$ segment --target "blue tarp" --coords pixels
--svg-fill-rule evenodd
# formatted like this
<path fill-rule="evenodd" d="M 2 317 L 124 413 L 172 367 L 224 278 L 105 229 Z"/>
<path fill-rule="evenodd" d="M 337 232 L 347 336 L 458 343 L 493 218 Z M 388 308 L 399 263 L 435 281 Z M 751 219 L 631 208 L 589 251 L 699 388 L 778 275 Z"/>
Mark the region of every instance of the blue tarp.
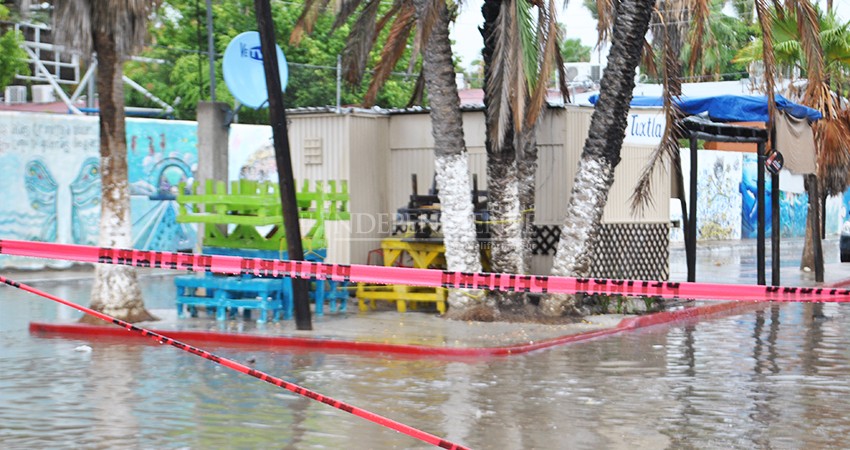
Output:
<path fill-rule="evenodd" d="M 707 112 L 712 121 L 733 121 L 768 122 L 767 96 L 723 95 L 709 97 L 693 98 L 681 97 L 675 101 L 684 112 L 691 115 L 697 115 Z M 777 108 L 797 118 L 807 118 L 811 121 L 817 121 L 822 117 L 821 113 L 814 109 L 791 102 L 780 95 L 776 95 L 775 100 Z M 631 107 L 663 107 L 663 97 L 636 96 L 632 98 Z M 595 104 L 598 99 L 598 95 L 594 95 L 589 98 L 590 103 Z"/>

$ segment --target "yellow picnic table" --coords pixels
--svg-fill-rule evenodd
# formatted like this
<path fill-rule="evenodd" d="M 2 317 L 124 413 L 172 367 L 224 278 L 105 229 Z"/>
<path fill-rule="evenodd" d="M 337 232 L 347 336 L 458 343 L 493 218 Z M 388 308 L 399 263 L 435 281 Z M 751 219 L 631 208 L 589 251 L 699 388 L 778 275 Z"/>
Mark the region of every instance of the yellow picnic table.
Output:
<path fill-rule="evenodd" d="M 443 288 L 412 286 L 402 284 L 386 285 L 378 285 L 363 283 L 358 283 L 356 293 L 360 311 L 366 311 L 376 308 L 376 300 L 396 302 L 397 310 L 404 313 L 407 309 L 408 301 L 414 309 L 419 302 L 426 302 L 435 303 L 438 311 L 442 314 L 446 312 L 447 289 Z M 445 249 L 441 239 L 437 238 L 419 239 L 395 236 L 383 239 L 381 245 L 384 266 L 405 266 L 419 268 L 446 268 Z"/>

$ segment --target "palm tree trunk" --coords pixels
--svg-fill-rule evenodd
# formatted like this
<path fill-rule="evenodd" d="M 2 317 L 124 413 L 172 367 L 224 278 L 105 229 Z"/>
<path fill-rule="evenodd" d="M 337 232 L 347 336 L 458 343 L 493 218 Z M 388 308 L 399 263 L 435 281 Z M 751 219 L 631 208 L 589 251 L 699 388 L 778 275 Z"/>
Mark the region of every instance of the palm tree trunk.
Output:
<path fill-rule="evenodd" d="M 481 268 L 474 219 L 474 212 L 471 195 L 472 188 L 468 168 L 468 154 L 464 142 L 460 102 L 455 81 L 455 76 L 448 30 L 449 16 L 445 2 L 431 2 L 427 0 L 413 0 L 420 25 L 429 17 L 430 8 L 437 7 L 436 20 L 431 27 L 423 52 L 423 74 L 428 95 L 435 148 L 435 160 L 436 178 L 441 208 L 441 221 L 448 271 L 480 272 Z M 462 315 L 463 311 L 475 305 L 482 296 L 481 291 L 467 291 L 453 290 L 448 297 L 452 315 Z"/>
<path fill-rule="evenodd" d="M 94 26 L 93 42 L 98 58 L 98 68 L 97 85 L 99 94 L 100 122 L 100 142 L 102 191 L 99 245 L 107 247 L 132 248 L 132 242 L 125 125 L 122 59 L 116 48 L 115 37 Z M 144 308 L 141 291 L 135 270 L 131 267 L 108 265 L 97 265 L 91 297 L 91 308 L 125 321 L 136 322 L 156 319 Z M 104 323 L 99 320 L 84 315 L 83 322 Z"/>
<path fill-rule="evenodd" d="M 621 149 L 624 138 L 628 112 L 635 84 L 635 70 L 639 62 L 645 35 L 647 31 L 655 0 L 622 0 L 619 4 L 613 29 L 612 44 L 607 66 L 600 84 L 600 94 L 592 118 L 588 136 L 581 156 L 577 173 L 567 207 L 567 216 L 562 227 L 552 271 L 552 275 L 584 277 L 589 275 L 592 250 L 601 228 L 601 221 L 609 190 L 614 180 L 614 169 L 619 162 Z M 564 295 L 552 295 L 542 301 L 543 312 L 550 315 L 559 315 L 573 311 L 573 297 Z"/>
<path fill-rule="evenodd" d="M 520 135 L 518 141 L 519 151 L 517 157 L 517 164 L 519 184 L 520 210 L 522 221 L 522 245 L 520 251 L 522 255 L 523 265 L 526 271 L 530 271 L 531 265 L 534 234 L 536 181 L 537 162 L 538 154 L 536 136 L 536 132 L 539 122 L 532 127 L 527 127 Z"/>
<path fill-rule="evenodd" d="M 501 0 L 486 0 L 481 8 L 484 22 L 481 32 L 484 43 L 482 54 L 484 65 L 485 92 L 484 101 L 486 112 L 485 117 L 486 125 L 485 144 L 487 156 L 488 198 L 490 245 L 490 264 L 492 272 L 507 273 L 524 273 L 525 269 L 522 248 L 522 223 L 516 147 L 513 119 L 507 121 L 501 146 L 492 139 L 494 129 L 498 127 L 499 118 L 496 109 L 502 99 L 492 97 L 489 87 L 494 81 L 494 71 L 501 69 L 493 66 L 497 34 L 509 32 L 505 30 L 497 31 L 499 18 L 503 5 Z M 523 305 L 525 296 L 521 293 L 491 291 L 490 296 L 501 308 Z"/>

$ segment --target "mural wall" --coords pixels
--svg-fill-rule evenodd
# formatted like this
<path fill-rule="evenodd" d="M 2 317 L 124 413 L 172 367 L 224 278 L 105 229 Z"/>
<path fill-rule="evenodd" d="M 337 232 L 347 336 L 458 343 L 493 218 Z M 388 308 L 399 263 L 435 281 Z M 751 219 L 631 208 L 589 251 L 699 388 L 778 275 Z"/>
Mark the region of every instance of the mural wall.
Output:
<path fill-rule="evenodd" d="M 3 238 L 92 245 L 97 245 L 100 210 L 100 192 L 99 123 L 97 117 L 8 113 L 0 113 L 0 163 L 4 169 L 0 184 L 4 199 L 0 206 L 0 234 Z M 141 249 L 173 250 L 193 248 L 195 242 L 195 230 L 191 227 L 176 223 L 175 189 L 178 181 L 190 181 L 197 164 L 196 124 L 188 122 L 134 119 L 126 119 L 128 150 L 128 175 L 131 186 L 131 211 L 135 247 Z M 70 263 L 4 256 L 0 257 L 0 267 L 32 268 L 49 267 L 56 268 L 67 267 Z"/>
<path fill-rule="evenodd" d="M 698 154 L 698 182 L 697 222 L 698 240 L 755 239 L 757 235 L 757 159 L 755 154 L 724 151 L 700 150 Z M 803 186 L 803 177 L 783 170 L 780 175 L 780 237 L 805 237 L 806 218 L 808 206 L 808 197 Z M 826 200 L 826 236 L 838 234 L 843 222 L 849 220 L 850 190 L 841 197 L 833 197 Z M 771 178 L 766 174 L 766 236 L 771 237 Z M 690 164 L 689 151 L 685 149 L 681 152 L 685 183 L 685 192 L 689 195 Z M 681 210 L 678 200 L 671 201 L 671 220 L 681 222 Z M 682 228 L 674 228 L 670 235 L 672 240 L 683 241 Z"/>

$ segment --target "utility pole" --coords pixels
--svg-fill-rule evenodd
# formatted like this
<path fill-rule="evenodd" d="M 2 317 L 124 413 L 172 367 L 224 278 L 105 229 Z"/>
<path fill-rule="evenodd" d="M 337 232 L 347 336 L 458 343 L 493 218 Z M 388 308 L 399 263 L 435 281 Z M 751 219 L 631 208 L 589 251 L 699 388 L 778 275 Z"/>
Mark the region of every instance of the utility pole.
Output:
<path fill-rule="evenodd" d="M 297 205 L 296 201 L 286 117 L 282 94 L 276 49 L 274 25 L 272 19 L 269 0 L 255 0 L 255 12 L 260 39 L 268 96 L 268 101 L 280 190 L 281 201 L 289 260 L 304 260 Z M 292 277 L 294 309 L 297 330 L 312 330 L 310 306 L 308 293 L 309 281 L 304 279 Z"/>
<path fill-rule="evenodd" d="M 206 15 L 206 22 L 208 38 L 208 56 L 210 80 L 210 102 L 216 102 L 216 95 L 215 58 L 213 18 L 212 11 L 212 0 L 207 0 L 206 3 L 207 8 Z"/>

